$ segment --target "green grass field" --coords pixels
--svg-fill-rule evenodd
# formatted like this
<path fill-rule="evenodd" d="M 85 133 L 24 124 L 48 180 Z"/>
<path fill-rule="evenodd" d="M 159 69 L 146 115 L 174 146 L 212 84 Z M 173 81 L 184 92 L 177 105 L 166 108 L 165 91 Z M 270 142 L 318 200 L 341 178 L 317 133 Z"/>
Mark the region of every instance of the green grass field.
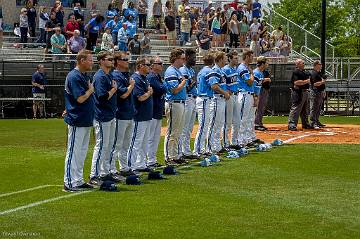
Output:
<path fill-rule="evenodd" d="M 226 159 L 214 166 L 206 168 L 195 166 L 180 170 L 180 175 L 168 176 L 167 180 L 157 181 L 144 180 L 144 184 L 139 186 L 119 185 L 120 191 L 113 193 L 97 191 L 80 194 L 62 192 L 64 161 L 66 146 L 66 127 L 62 120 L 0 120 L 0 176 L 0 238 L 165 238 L 277 238 L 360 238 L 360 154 L 359 145 L 285 145 L 263 153 L 251 152 L 248 156 L 237 159 Z M 330 122 L 324 117 L 323 122 L 354 124 L 359 122 L 359 118 L 329 117 Z M 89 175 L 93 141 L 91 141 L 85 167 L 84 177 Z M 54 185 L 6 196 L 5 194 L 43 185 Z M 280 117 L 264 119 L 268 123 L 284 123 L 287 119 Z M 10 209 L 31 205 L 34 206 L 14 211 Z M 49 202 L 37 205 L 36 203 L 51 199 Z M 157 153 L 162 160 L 162 150 Z M 63 196 L 68 197 L 50 201 Z M 3 215 L 4 210 L 10 212 Z"/>

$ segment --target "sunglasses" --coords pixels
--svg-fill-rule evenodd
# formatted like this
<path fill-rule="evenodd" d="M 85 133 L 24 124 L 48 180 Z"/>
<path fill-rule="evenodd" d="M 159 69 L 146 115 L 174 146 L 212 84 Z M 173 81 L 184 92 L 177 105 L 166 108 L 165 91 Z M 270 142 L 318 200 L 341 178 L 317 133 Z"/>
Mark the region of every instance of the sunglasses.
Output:
<path fill-rule="evenodd" d="M 146 66 L 150 67 L 152 65 L 149 63 L 145 64 L 142 65 Z"/>
<path fill-rule="evenodd" d="M 104 60 L 111 61 L 111 62 L 115 59 L 111 58 L 104 58 Z"/>
<path fill-rule="evenodd" d="M 154 62 L 153 64 L 159 65 L 163 65 L 163 63 L 161 62 Z"/>

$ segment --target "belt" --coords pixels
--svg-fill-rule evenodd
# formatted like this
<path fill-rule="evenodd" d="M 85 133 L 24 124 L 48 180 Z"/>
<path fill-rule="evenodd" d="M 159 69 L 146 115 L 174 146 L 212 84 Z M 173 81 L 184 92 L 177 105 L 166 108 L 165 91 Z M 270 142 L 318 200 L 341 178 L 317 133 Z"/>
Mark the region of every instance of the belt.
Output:
<path fill-rule="evenodd" d="M 252 92 L 244 91 L 240 92 L 246 94 L 254 95 L 254 93 Z"/>
<path fill-rule="evenodd" d="M 233 92 L 233 95 L 238 95 L 240 93 L 238 92 Z"/>
<path fill-rule="evenodd" d="M 225 98 L 225 96 L 221 94 L 214 94 L 214 98 L 215 97 Z"/>
<path fill-rule="evenodd" d="M 196 96 L 189 94 L 186 96 L 192 98 L 196 99 L 197 96 Z"/>
<path fill-rule="evenodd" d="M 166 102 L 173 103 L 180 103 L 185 104 L 185 100 L 169 100 Z"/>

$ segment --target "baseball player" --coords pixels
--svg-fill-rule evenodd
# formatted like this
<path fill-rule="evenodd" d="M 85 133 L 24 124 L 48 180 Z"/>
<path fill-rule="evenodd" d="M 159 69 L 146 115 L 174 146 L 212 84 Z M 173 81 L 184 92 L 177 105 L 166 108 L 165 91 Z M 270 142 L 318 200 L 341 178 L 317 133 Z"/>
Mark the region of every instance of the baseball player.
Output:
<path fill-rule="evenodd" d="M 214 64 L 214 58 L 213 54 L 208 54 L 203 57 L 204 66 L 199 72 L 197 76 L 197 82 L 198 96 L 196 100 L 196 106 L 198 114 L 198 119 L 199 125 L 195 140 L 194 149 L 194 154 L 198 156 L 203 156 L 209 154 L 209 152 L 206 146 L 207 144 L 206 142 L 208 134 L 210 118 L 210 103 L 214 93 L 211 87 L 213 84 L 217 84 L 215 77 L 211 77 L 216 74 L 212 68 Z"/>
<path fill-rule="evenodd" d="M 147 147 L 150 128 L 150 124 L 152 119 L 153 111 L 153 101 L 152 97 L 153 93 L 153 90 L 146 78 L 149 72 L 151 64 L 148 59 L 144 57 L 141 57 L 136 60 L 136 71 L 131 77 L 131 79 L 135 80 L 135 86 L 133 91 L 134 97 L 135 113 L 134 118 L 135 124 L 128 153 L 128 161 L 132 170 L 136 172 L 149 172 L 152 170 L 147 167 L 146 163 Z"/>
<path fill-rule="evenodd" d="M 93 125 L 94 115 L 94 88 L 89 79 L 85 73 L 92 70 L 93 62 L 91 52 L 83 50 L 78 53 L 77 58 L 77 66 L 67 75 L 65 83 L 65 102 L 66 112 L 64 120 L 68 126 L 68 136 L 67 151 L 65 159 L 64 186 L 64 191 L 76 191 L 93 188 L 94 187 L 83 181 L 83 171 L 84 163 L 88 149 L 91 129 Z"/>
<path fill-rule="evenodd" d="M 165 98 L 166 101 L 165 106 L 165 113 L 166 113 L 168 129 L 165 138 L 164 147 L 164 151 L 165 159 L 168 164 L 182 164 L 187 162 L 182 158 L 178 148 L 179 143 L 179 139 L 183 129 L 184 123 L 184 106 L 186 98 L 186 80 L 178 69 L 183 66 L 185 58 L 184 51 L 178 48 L 171 51 L 170 56 L 170 61 L 171 65 L 166 69 L 164 76 L 165 86 L 167 90 Z"/>
<path fill-rule="evenodd" d="M 160 57 L 156 57 L 150 60 L 151 66 L 151 71 L 147 77 L 147 81 L 148 80 L 153 90 L 153 114 L 152 119 L 150 124 L 150 128 L 148 148 L 148 157 L 147 166 L 151 168 L 158 167 L 163 166 L 157 162 L 156 157 L 158 146 L 160 141 L 162 118 L 165 106 L 165 97 L 166 89 L 162 80 L 161 74 L 163 70 L 163 63 Z"/>
<path fill-rule="evenodd" d="M 225 121 L 223 129 L 223 144 L 226 148 L 231 146 L 238 145 L 237 138 L 238 140 L 239 127 L 240 123 L 238 115 L 239 115 L 239 106 L 237 102 L 237 98 L 239 91 L 239 83 L 237 82 L 237 78 L 238 74 L 236 69 L 238 65 L 238 54 L 235 50 L 228 53 L 228 58 L 229 64 L 223 67 L 222 69 L 225 75 L 228 90 L 232 91 L 231 92 L 230 99 L 226 101 L 225 117 Z M 231 142 L 229 137 L 230 131 L 231 129 Z"/>
<path fill-rule="evenodd" d="M 119 181 L 118 179 L 110 175 L 110 165 L 111 151 L 115 136 L 115 128 L 116 122 L 115 118 L 116 108 L 116 98 L 117 84 L 110 73 L 113 66 L 113 57 L 110 52 L 102 51 L 97 56 L 100 68 L 95 74 L 93 78 L 94 79 L 95 97 L 95 117 L 94 124 L 96 141 L 92 160 L 92 164 L 89 184 L 97 185 L 102 181 L 106 180 Z"/>
<path fill-rule="evenodd" d="M 197 95 L 196 76 L 195 70 L 193 68 L 196 63 L 196 52 L 192 49 L 185 49 L 185 65 L 180 68 L 180 71 L 187 81 L 187 85 L 186 89 L 187 97 L 185 103 L 185 108 L 184 125 L 179 146 L 182 154 L 186 158 L 193 159 L 198 157 L 193 155 L 190 147 L 190 143 L 191 135 L 196 117 L 196 99 Z"/>
<path fill-rule="evenodd" d="M 126 53 L 122 52 L 120 53 L 116 53 L 114 57 L 114 63 L 115 69 L 112 73 L 114 81 L 115 79 L 118 87 L 117 94 L 117 105 L 116 118 L 115 137 L 114 144 L 112 149 L 111 158 L 111 173 L 117 174 L 116 164 L 116 160 L 119 159 L 120 169 L 120 175 L 126 177 L 134 174 L 129 166 L 128 155 L 127 155 L 134 126 L 134 115 L 135 113 L 133 95 L 133 91 L 135 84 L 134 79 L 130 79 L 129 68 L 129 59 Z"/>
<path fill-rule="evenodd" d="M 210 76 L 209 81 L 212 82 L 211 88 L 214 92 L 214 96 L 211 100 L 210 105 L 210 131 L 208 131 L 208 146 L 209 152 L 214 153 L 223 152 L 220 139 L 221 135 L 221 130 L 224 124 L 225 120 L 225 110 L 226 102 L 230 97 L 230 93 L 228 90 L 225 77 L 222 69 L 225 65 L 227 61 L 226 53 L 221 51 L 217 51 L 214 56 L 215 64 L 212 69 L 215 72 Z"/>
<path fill-rule="evenodd" d="M 238 144 L 243 146 L 251 142 L 249 140 L 246 136 L 250 127 L 251 127 L 250 123 L 251 117 L 250 118 L 252 108 L 254 105 L 254 88 L 253 84 L 254 78 L 250 66 L 253 60 L 253 51 L 244 51 L 242 58 L 243 62 L 238 66 L 237 71 L 238 75 L 238 79 L 240 90 L 238 97 L 238 102 L 240 109 L 239 115 L 240 119 L 240 126 L 238 138 Z"/>

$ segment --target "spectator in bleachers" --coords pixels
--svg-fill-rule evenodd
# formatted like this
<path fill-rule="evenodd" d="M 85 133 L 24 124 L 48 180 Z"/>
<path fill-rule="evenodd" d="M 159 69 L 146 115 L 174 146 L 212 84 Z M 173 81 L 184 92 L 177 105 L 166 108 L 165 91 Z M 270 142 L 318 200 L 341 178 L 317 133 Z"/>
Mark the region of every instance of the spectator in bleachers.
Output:
<path fill-rule="evenodd" d="M 292 45 L 291 41 L 287 35 L 285 33 L 280 41 L 279 47 L 280 49 L 280 55 L 283 56 L 288 57 L 291 51 Z"/>
<path fill-rule="evenodd" d="M 114 19 L 115 16 L 118 15 L 117 8 L 116 10 L 112 3 L 111 2 L 108 6 L 108 8 L 105 14 L 106 22 L 107 23 Z"/>
<path fill-rule="evenodd" d="M 220 24 L 221 32 L 220 39 L 220 43 L 219 43 L 221 47 L 223 47 L 226 41 L 226 40 L 228 33 L 228 18 L 227 20 L 225 12 L 223 9 L 220 13 Z"/>
<path fill-rule="evenodd" d="M 21 10 L 20 19 L 20 32 L 21 34 L 20 43 L 27 43 L 28 39 L 28 30 L 29 26 L 28 21 L 27 10 L 26 8 L 22 8 Z"/>
<path fill-rule="evenodd" d="M 176 35 L 175 20 L 176 22 L 174 15 L 174 11 L 171 10 L 165 18 L 164 20 L 166 32 L 168 42 L 168 46 L 176 46 Z"/>
<path fill-rule="evenodd" d="M 249 29 L 248 20 L 247 22 L 247 17 L 245 16 L 243 16 L 243 18 L 241 22 L 240 23 L 240 47 L 243 48 L 245 47 L 247 36 L 248 38 Z"/>
<path fill-rule="evenodd" d="M 151 41 L 149 36 L 149 32 L 145 30 L 144 35 L 140 42 L 141 44 L 141 53 L 146 55 L 150 55 L 151 53 Z"/>
<path fill-rule="evenodd" d="M 74 31 L 76 30 L 80 30 L 79 24 L 78 23 L 75 18 L 75 15 L 73 14 L 72 13 L 69 17 L 69 18 L 64 30 L 66 34 L 66 38 L 69 39 L 74 35 Z"/>
<path fill-rule="evenodd" d="M 97 16 L 91 19 L 85 27 L 85 31 L 86 29 L 88 32 L 87 40 L 87 44 L 86 49 L 92 51 L 96 45 L 97 39 L 99 35 L 103 26 L 104 17 L 99 14 Z"/>
<path fill-rule="evenodd" d="M 197 33 L 202 31 L 203 27 L 204 28 L 208 29 L 207 17 L 206 15 L 202 15 L 198 21 L 197 21 L 196 25 Z"/>
<path fill-rule="evenodd" d="M 155 23 L 156 30 L 157 32 L 160 31 L 161 24 L 162 8 L 162 4 L 161 0 L 156 0 L 153 5 L 153 7 L 152 12 L 153 10 L 153 15 Z"/>
<path fill-rule="evenodd" d="M 269 27 L 265 20 L 262 20 L 260 24 L 260 26 L 258 30 L 258 37 L 259 35 L 261 39 L 263 35 L 268 34 Z"/>
<path fill-rule="evenodd" d="M 39 11 L 40 12 L 39 17 L 39 25 L 40 35 L 38 40 L 36 41 L 39 43 L 45 43 L 46 41 L 46 23 L 50 20 L 50 16 L 49 15 L 46 11 L 46 7 L 42 6 L 40 6 Z"/>
<path fill-rule="evenodd" d="M 50 15 L 50 20 L 46 23 L 45 28 L 46 33 L 47 31 L 47 36 L 45 53 L 48 53 L 48 50 L 51 49 L 51 38 L 54 33 L 55 33 L 54 29 L 58 26 L 56 20 L 56 14 L 55 12 L 51 12 Z"/>
<path fill-rule="evenodd" d="M 198 22 L 200 17 L 199 8 L 197 8 L 191 7 L 189 15 L 191 23 L 190 38 L 191 40 L 191 36 L 197 31 L 197 22 Z"/>
<path fill-rule="evenodd" d="M 212 24 L 213 20 L 215 17 L 215 8 L 213 7 L 211 7 L 209 13 L 207 15 L 207 19 L 208 29 L 211 30 L 212 28 Z"/>
<path fill-rule="evenodd" d="M 239 4 L 239 0 L 235 0 L 229 4 L 229 7 L 231 7 L 235 9 L 237 9 L 237 8 Z"/>
<path fill-rule="evenodd" d="M 138 11 L 135 7 L 134 3 L 133 2 L 129 2 L 128 4 L 128 8 L 124 10 L 124 17 L 127 19 L 129 19 L 130 16 L 132 16 L 132 20 L 136 23 L 138 19 L 139 12 Z"/>
<path fill-rule="evenodd" d="M 133 38 L 128 44 L 128 48 L 130 52 L 132 60 L 136 60 L 139 56 L 141 53 L 141 44 L 139 40 L 139 35 L 137 34 L 135 34 Z"/>
<path fill-rule="evenodd" d="M 109 27 L 105 27 L 105 31 L 102 36 L 101 51 L 107 51 L 112 52 L 114 47 L 114 45 L 111 33 L 111 29 Z"/>
<path fill-rule="evenodd" d="M 72 6 L 74 7 L 78 6 L 83 7 L 85 7 L 84 0 L 72 0 Z"/>
<path fill-rule="evenodd" d="M 114 45 L 118 45 L 118 34 L 119 30 L 122 26 L 122 24 L 120 20 L 118 15 L 116 15 L 115 14 L 114 19 L 110 20 L 106 25 L 107 28 L 108 26 L 111 30 L 112 37 Z"/>
<path fill-rule="evenodd" d="M 219 45 L 220 38 L 221 32 L 220 17 L 220 13 L 216 11 L 215 16 L 212 21 L 211 30 L 211 31 L 213 34 L 213 42 L 212 40 L 213 45 L 211 46 L 216 47 L 220 46 Z"/>
<path fill-rule="evenodd" d="M 257 40 L 257 36 L 255 35 L 253 35 L 251 39 L 250 46 L 251 47 L 249 47 L 252 52 L 253 52 L 254 56 L 255 57 L 259 56 L 260 50 L 259 44 Z"/>
<path fill-rule="evenodd" d="M 57 0 L 54 5 L 52 9 L 51 8 L 51 12 L 55 12 L 56 16 L 56 20 L 57 22 L 60 26 L 62 29 L 64 26 L 64 18 L 65 14 L 63 9 L 62 2 Z"/>
<path fill-rule="evenodd" d="M 33 98 L 45 98 L 45 92 L 46 78 L 44 73 L 45 71 L 44 65 L 40 64 L 37 66 L 37 70 L 32 76 L 32 90 Z M 44 115 L 44 102 L 42 101 L 33 101 L 33 119 L 37 119 L 37 113 L 39 110 L 39 115 L 41 119 Z"/>
<path fill-rule="evenodd" d="M 2 9 L 0 6 L 0 49 L 2 49 L 3 41 L 3 18 Z"/>
<path fill-rule="evenodd" d="M 92 18 L 97 17 L 95 16 L 99 15 L 100 11 L 97 9 L 97 5 L 96 2 L 92 2 L 91 5 L 89 12 L 91 17 Z"/>
<path fill-rule="evenodd" d="M 242 19 L 244 15 L 242 6 L 244 5 L 240 4 L 234 9 L 234 11 L 230 14 L 233 15 L 235 14 L 237 16 L 237 20 L 240 22 Z"/>
<path fill-rule="evenodd" d="M 55 34 L 53 34 L 51 38 L 52 52 L 54 54 L 62 54 L 66 52 L 67 50 L 67 43 L 64 35 L 62 34 L 61 33 L 61 28 L 59 27 L 57 27 L 53 30 L 55 30 Z M 61 58 L 63 57 L 57 56 L 53 58 L 57 60 L 59 59 L 63 59 Z"/>
<path fill-rule="evenodd" d="M 168 16 L 169 12 L 169 11 L 173 11 L 173 7 L 170 1 L 168 1 L 170 0 L 166 1 L 163 11 L 164 13 L 164 17 Z"/>
<path fill-rule="evenodd" d="M 260 19 L 262 15 L 261 13 L 261 9 L 262 7 L 260 2 L 259 4 L 259 0 L 255 0 L 255 1 L 252 5 L 252 17 L 255 18 Z"/>
<path fill-rule="evenodd" d="M 126 32 L 127 26 L 126 22 L 125 24 L 124 22 L 122 25 L 122 28 L 119 29 L 117 39 L 118 37 L 118 50 L 120 51 L 127 52 L 128 50 L 128 46 L 127 48 L 128 42 L 128 36 Z"/>
<path fill-rule="evenodd" d="M 211 8 L 214 8 L 215 11 L 214 5 L 213 7 L 213 2 L 210 0 L 208 6 L 203 10 L 202 14 L 206 16 L 211 12 Z"/>
<path fill-rule="evenodd" d="M 137 26 L 136 22 L 133 18 L 131 14 L 129 17 L 128 15 L 128 20 L 125 22 L 127 26 L 126 31 L 127 35 L 128 33 L 129 38 L 133 38 L 137 31 Z"/>
<path fill-rule="evenodd" d="M 180 27 L 181 37 L 180 44 L 182 47 L 185 43 L 185 45 L 191 45 L 190 40 L 191 22 L 188 12 L 184 12 L 186 13 L 183 13 L 182 18 L 181 16 Z"/>
<path fill-rule="evenodd" d="M 203 28 L 202 31 L 199 32 L 196 37 L 197 37 L 197 44 L 199 48 L 199 51 L 200 55 L 204 56 L 207 55 L 207 54 L 211 47 L 211 44 L 212 38 L 209 33 L 209 30 L 205 28 Z"/>
<path fill-rule="evenodd" d="M 246 16 L 247 20 L 248 23 L 252 22 L 253 16 L 250 8 L 249 7 L 244 5 L 243 10 L 243 16 Z"/>
<path fill-rule="evenodd" d="M 253 18 L 253 22 L 250 26 L 250 35 L 252 39 L 254 35 L 255 37 L 256 35 L 256 39 L 258 39 L 258 32 L 261 24 L 259 23 L 257 18 Z"/>
<path fill-rule="evenodd" d="M 229 23 L 230 37 L 230 41 L 229 46 L 230 48 L 234 46 L 236 48 L 238 47 L 238 43 L 240 30 L 240 23 L 238 22 L 236 14 L 233 14 L 231 19 Z"/>
<path fill-rule="evenodd" d="M 70 62 L 70 70 L 74 69 L 76 64 L 76 56 L 81 50 L 85 48 L 86 44 L 86 42 L 84 38 L 80 35 L 80 31 L 75 29 L 74 34 L 67 42 L 67 53 L 70 54 L 75 54 L 69 58 L 72 60 L 74 60 Z"/>
<path fill-rule="evenodd" d="M 79 2 L 75 3 L 75 6 L 73 10 L 73 13 L 75 17 L 75 19 L 79 25 L 79 29 L 82 37 L 84 36 L 84 13 L 82 9 L 81 8 L 81 4 L 82 3 Z"/>
<path fill-rule="evenodd" d="M 117 10 L 118 14 L 122 13 L 122 5 L 123 7 L 124 0 L 112 0 L 111 2 L 114 8 Z"/>
<path fill-rule="evenodd" d="M 32 0 L 29 0 L 26 5 L 28 20 L 29 28 L 29 32 L 31 37 L 35 37 L 36 27 L 36 23 L 37 13 Z"/>
<path fill-rule="evenodd" d="M 142 28 L 146 29 L 147 27 L 146 23 L 147 19 L 148 5 L 147 0 L 139 0 L 138 3 L 139 20 L 139 28 Z"/>
<path fill-rule="evenodd" d="M 284 34 L 284 33 L 281 26 L 278 26 L 277 29 L 276 29 L 271 33 L 271 37 L 273 37 L 275 42 L 275 44 L 276 46 L 278 42 L 283 38 Z"/>
<path fill-rule="evenodd" d="M 259 40 L 260 51 L 260 55 L 265 56 L 270 56 L 271 50 L 271 46 L 269 38 L 269 35 L 267 34 L 266 33 L 260 41 Z"/>

